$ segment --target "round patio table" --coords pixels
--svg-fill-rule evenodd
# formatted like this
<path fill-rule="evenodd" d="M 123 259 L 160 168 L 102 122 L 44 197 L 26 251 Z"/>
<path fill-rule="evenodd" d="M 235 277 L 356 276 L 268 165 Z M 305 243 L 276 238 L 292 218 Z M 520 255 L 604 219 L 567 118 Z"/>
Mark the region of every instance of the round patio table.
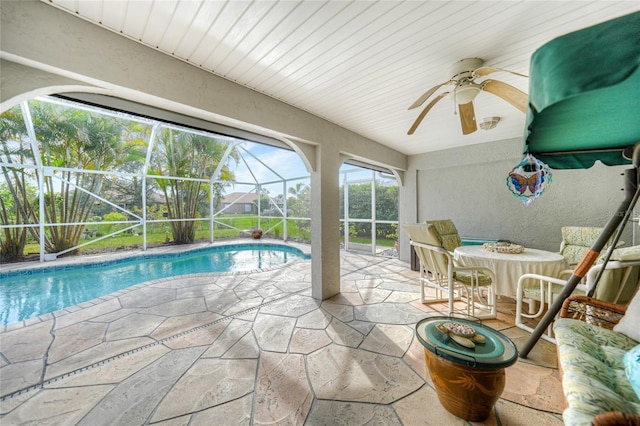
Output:
<path fill-rule="evenodd" d="M 424 347 L 426 365 L 433 382 L 439 399 L 444 408 L 458 417 L 472 421 L 482 421 L 489 417 L 492 409 L 504 390 L 506 377 L 505 368 L 516 362 L 518 352 L 516 346 L 508 337 L 493 329 L 471 320 L 440 316 L 423 319 L 416 324 L 416 336 Z M 440 331 L 438 327 L 449 323 L 455 323 L 470 327 L 483 338 L 484 343 L 476 343 L 472 349 L 456 342 L 449 334 Z"/>
<path fill-rule="evenodd" d="M 567 261 L 561 254 L 537 249 L 527 248 L 521 253 L 514 254 L 493 252 L 485 250 L 479 245 L 473 246 L 461 246 L 456 248 L 454 252 L 454 260 L 461 266 L 479 266 L 491 269 L 496 277 L 496 294 L 515 298 L 519 278 L 526 273 L 530 273 L 554 277 L 558 276 L 560 272 L 569 268 Z"/>

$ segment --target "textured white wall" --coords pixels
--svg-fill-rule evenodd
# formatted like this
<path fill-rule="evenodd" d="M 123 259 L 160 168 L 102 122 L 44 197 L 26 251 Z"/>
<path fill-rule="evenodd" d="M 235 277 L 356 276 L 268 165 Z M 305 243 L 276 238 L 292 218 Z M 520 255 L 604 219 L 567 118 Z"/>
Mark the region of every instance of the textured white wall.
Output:
<path fill-rule="evenodd" d="M 584 170 L 552 170 L 552 183 L 545 193 L 530 205 L 526 206 L 509 192 L 506 186 L 507 173 L 522 159 L 522 142 L 520 138 L 425 154 L 410 159 L 410 170 L 417 170 L 417 220 L 452 218 L 461 235 L 467 237 L 506 239 L 530 247 L 554 251 L 558 251 L 561 239 L 560 228 L 568 225 L 603 227 L 624 198 L 622 173 L 628 168 L 624 166 L 610 167 L 597 163 L 592 168 Z M 627 224 L 622 238 L 628 245 L 632 244 L 631 224 Z"/>

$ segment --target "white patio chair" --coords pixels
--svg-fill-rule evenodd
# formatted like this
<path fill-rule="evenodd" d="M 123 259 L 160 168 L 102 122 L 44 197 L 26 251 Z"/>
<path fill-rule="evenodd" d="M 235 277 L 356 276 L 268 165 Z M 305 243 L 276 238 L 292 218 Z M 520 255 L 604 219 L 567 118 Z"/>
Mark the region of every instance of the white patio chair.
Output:
<path fill-rule="evenodd" d="M 524 323 L 525 319 L 539 319 L 545 314 L 546 308 L 552 304 L 573 272 L 572 270 L 565 270 L 560 277 L 551 277 L 535 274 L 523 274 L 518 281 L 516 297 L 516 306 L 515 325 L 519 328 L 531 332 L 535 329 Z M 640 259 L 635 260 L 611 260 L 606 264 L 605 271 L 599 282 L 594 295 L 595 298 L 609 302 L 616 303 L 628 301 L 635 292 L 639 283 Z M 591 267 L 581 282 L 571 295 L 583 295 L 589 293 L 595 284 L 595 278 L 604 265 L 598 264 Z M 552 332 L 552 324 L 541 337 L 555 344 Z M 613 257 L 621 258 L 625 256 L 616 256 L 614 251 Z M 528 307 L 527 312 L 524 312 L 525 303 Z M 538 303 L 537 309 L 534 307 Z"/>
<path fill-rule="evenodd" d="M 428 303 L 449 302 L 449 315 L 454 315 L 454 301 L 465 299 L 467 314 L 482 319 L 496 318 L 495 276 L 490 269 L 481 267 L 464 267 L 456 266 L 452 254 L 442 246 L 442 242 L 434 226 L 430 224 L 405 224 L 404 228 L 411 239 L 411 244 L 415 249 L 420 265 L 421 303 Z M 427 289 L 434 289 L 435 297 L 429 298 L 427 294 Z M 489 313 L 476 313 L 476 305 Z"/>

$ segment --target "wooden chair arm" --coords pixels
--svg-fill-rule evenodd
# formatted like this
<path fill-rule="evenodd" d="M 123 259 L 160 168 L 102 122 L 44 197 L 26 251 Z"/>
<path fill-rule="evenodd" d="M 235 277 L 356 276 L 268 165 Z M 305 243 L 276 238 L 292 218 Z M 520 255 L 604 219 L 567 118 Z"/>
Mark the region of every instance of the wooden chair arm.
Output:
<path fill-rule="evenodd" d="M 594 417 L 591 423 L 592 426 L 634 426 L 640 424 L 640 416 L 632 413 L 627 413 L 616 411 L 608 412 L 602 413 Z"/>
<path fill-rule="evenodd" d="M 571 318 L 576 319 L 608 329 L 612 329 L 624 315 L 626 311 L 626 306 L 603 301 L 585 296 L 575 295 L 567 298 L 563 303 L 559 316 L 562 318 Z"/>

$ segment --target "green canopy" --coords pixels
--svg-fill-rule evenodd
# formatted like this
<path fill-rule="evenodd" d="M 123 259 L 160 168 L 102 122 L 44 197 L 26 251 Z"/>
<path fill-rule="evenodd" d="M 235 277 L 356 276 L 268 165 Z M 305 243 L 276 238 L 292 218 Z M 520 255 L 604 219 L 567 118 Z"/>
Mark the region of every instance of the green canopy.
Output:
<path fill-rule="evenodd" d="M 640 141 L 640 12 L 628 15 L 559 37 L 543 45 L 532 55 L 530 67 L 529 102 L 525 135 L 525 150 L 552 167 L 558 169 L 590 168 L 597 159 L 608 165 L 631 164 L 621 155 L 624 149 Z"/>

